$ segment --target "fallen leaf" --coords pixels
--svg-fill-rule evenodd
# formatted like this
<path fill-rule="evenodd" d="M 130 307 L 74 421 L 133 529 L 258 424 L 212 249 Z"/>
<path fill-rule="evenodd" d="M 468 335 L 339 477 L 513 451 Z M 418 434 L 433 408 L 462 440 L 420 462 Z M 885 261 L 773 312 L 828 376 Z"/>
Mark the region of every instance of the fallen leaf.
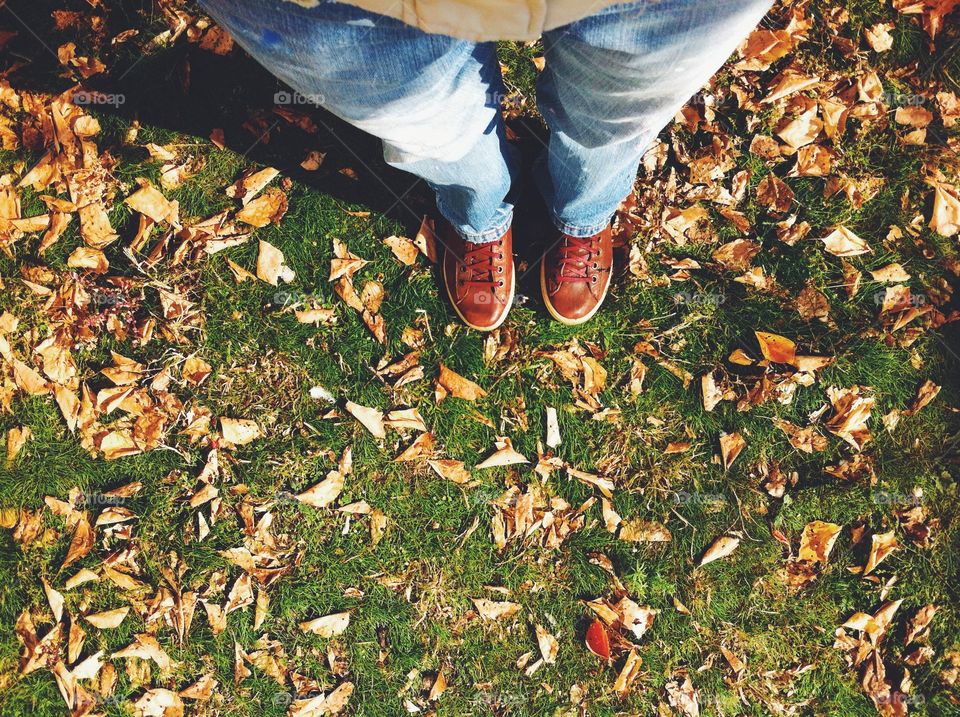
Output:
<path fill-rule="evenodd" d="M 719 440 L 724 469 L 727 471 L 746 446 L 746 442 L 739 433 L 735 432 L 730 434 L 722 433 Z"/>
<path fill-rule="evenodd" d="M 323 638 L 329 638 L 343 634 L 349 625 L 351 614 L 348 612 L 340 612 L 300 623 L 300 630 L 311 633 L 319 636 Z"/>
<path fill-rule="evenodd" d="M 175 201 L 167 200 L 159 190 L 149 184 L 144 184 L 140 189 L 125 200 L 126 204 L 136 211 L 148 217 L 155 222 L 168 224 L 176 229 L 180 229 L 179 214 L 179 204 Z"/>
<path fill-rule="evenodd" d="M 479 615 L 485 620 L 496 621 L 512 617 L 520 610 L 521 606 L 517 603 L 505 601 L 498 602 L 483 598 L 471 598 Z"/>
<path fill-rule="evenodd" d="M 469 484 L 473 481 L 472 476 L 461 461 L 446 459 L 444 460 L 432 460 L 428 462 L 435 472 L 442 478 L 461 485 L 465 485 Z"/>
<path fill-rule="evenodd" d="M 556 638 L 551 634 L 542 625 L 536 624 L 535 629 L 538 644 L 544 663 L 549 665 L 555 664 L 557 655 L 559 648 L 559 643 Z"/>
<path fill-rule="evenodd" d="M 256 273 L 258 278 L 273 286 L 277 286 L 280 280 L 289 283 L 295 279 L 295 273 L 290 267 L 286 265 L 283 253 L 268 242 L 260 239 Z"/>
<path fill-rule="evenodd" d="M 220 417 L 221 433 L 225 440 L 235 445 L 246 445 L 259 438 L 263 435 L 257 422 L 249 419 L 237 419 L 225 417 Z"/>
<path fill-rule="evenodd" d="M 871 547 L 867 562 L 863 571 L 863 575 L 865 576 L 872 572 L 880 563 L 899 547 L 895 535 L 895 531 L 892 530 L 886 533 L 872 535 L 871 540 Z"/>
<path fill-rule="evenodd" d="M 840 226 L 828 235 L 820 239 L 824 244 L 827 251 L 835 256 L 844 257 L 855 256 L 871 252 L 872 250 L 867 243 L 851 231 L 845 227 Z"/>
<path fill-rule="evenodd" d="M 717 538 L 709 547 L 700 559 L 698 565 L 702 566 L 719 559 L 725 558 L 734 552 L 741 542 L 740 538 L 732 535 L 724 535 Z"/>
<path fill-rule="evenodd" d="M 295 496 L 298 501 L 319 508 L 325 508 L 334 503 L 342 492 L 345 482 L 344 476 L 338 471 L 331 470 L 325 479 Z"/>
<path fill-rule="evenodd" d="M 941 182 L 935 182 L 934 187 L 934 195 L 933 208 L 929 225 L 931 229 L 945 237 L 951 237 L 960 232 L 960 191 L 954 186 Z"/>
<path fill-rule="evenodd" d="M 284 192 L 275 187 L 269 189 L 262 195 L 246 204 L 236 215 L 237 220 L 257 228 L 263 228 L 272 223 L 278 226 L 287 209 L 287 198 Z"/>
<path fill-rule="evenodd" d="M 443 387 L 452 396 L 470 401 L 475 401 L 487 395 L 486 391 L 478 385 L 453 371 L 441 363 L 439 376 L 437 380 L 439 385 Z"/>
<path fill-rule="evenodd" d="M 608 661 L 611 657 L 610 642 L 606 627 L 600 620 L 595 619 L 588 628 L 585 637 L 585 642 L 588 649 L 596 655 Z"/>
<path fill-rule="evenodd" d="M 764 358 L 775 363 L 793 364 L 796 360 L 796 344 L 791 340 L 779 335 L 766 332 L 754 331 Z"/>
<path fill-rule="evenodd" d="M 621 524 L 619 539 L 629 542 L 669 542 L 673 539 L 671 532 L 661 522 L 644 520 L 637 518 L 624 520 Z"/>
<path fill-rule="evenodd" d="M 346 410 L 352 415 L 374 436 L 381 439 L 386 437 L 384 418 L 382 412 L 374 408 L 364 406 L 355 403 L 351 401 L 347 401 L 345 405 Z"/>
<path fill-rule="evenodd" d="M 840 525 L 817 520 L 807 524 L 801 536 L 798 558 L 813 563 L 819 562 L 826 564 L 841 529 Z"/>
<path fill-rule="evenodd" d="M 85 615 L 84 619 L 98 629 L 110 629 L 118 627 L 124 620 L 128 614 L 130 609 L 128 606 L 102 612 Z"/>
<path fill-rule="evenodd" d="M 528 459 L 514 449 L 509 438 L 505 437 L 498 437 L 495 443 L 497 450 L 476 466 L 477 469 L 484 469 L 493 467 L 529 463 Z"/>

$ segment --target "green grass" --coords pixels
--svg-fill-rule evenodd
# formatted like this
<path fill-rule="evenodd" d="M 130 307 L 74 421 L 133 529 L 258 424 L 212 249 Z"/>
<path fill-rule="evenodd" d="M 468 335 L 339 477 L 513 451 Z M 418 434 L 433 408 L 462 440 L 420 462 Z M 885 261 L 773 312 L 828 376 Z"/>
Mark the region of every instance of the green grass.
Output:
<path fill-rule="evenodd" d="M 102 112 L 99 146 L 116 156 L 115 176 L 129 192 L 138 177 L 160 178 L 142 144 L 180 144 L 206 160 L 202 171 L 172 193 L 186 218 L 205 217 L 232 205 L 222 191 L 246 167 L 265 162 L 294 172 L 306 145 L 331 152 L 320 178 L 298 175 L 288 193 L 290 211 L 279 225 L 255 233 L 283 251 L 298 280 L 285 288 L 337 308 L 337 324 L 318 328 L 298 324 L 266 283 L 235 283 L 224 258 L 253 269 L 256 240 L 184 267 L 156 266 L 156 278 L 188 286 L 202 317 L 178 350 L 209 361 L 214 372 L 201 387 L 178 387 L 177 395 L 221 415 L 256 418 L 268 436 L 223 456 L 223 500 L 232 511 L 241 501 L 226 488 L 242 484 L 258 499 L 276 499 L 273 534 L 290 536 L 303 552 L 302 564 L 271 587 L 269 616 L 255 632 L 250 608 L 230 614 L 226 631 L 214 637 L 199 605 L 188 640 L 180 645 L 166 626 L 157 636 L 176 663 L 170 675 L 153 674 L 151 685 L 175 689 L 212 670 L 221 683 L 210 714 L 283 715 L 285 688 L 259 669 L 238 687 L 233 684 L 234 642 L 249 650 L 264 633 L 281 644 L 288 666 L 330 688 L 338 683 L 326 664 L 327 641 L 299 631 L 298 622 L 340 610 L 354 613 L 343 643 L 355 688 L 351 715 L 404 714 L 403 698 L 424 698 L 421 680 L 443 667 L 452 686 L 434 707 L 438 715 L 567 715 L 574 683 L 584 691 L 592 715 L 654 714 L 674 671 L 689 669 L 705 715 L 767 715 L 780 703 L 797 714 L 876 714 L 833 642 L 835 628 L 854 612 L 876 610 L 885 582 L 905 614 L 932 601 L 940 606 L 929 640 L 936 653 L 930 664 L 911 669 L 921 715 L 957 714 L 956 692 L 938 679 L 957 640 L 957 403 L 959 394 L 956 332 L 926 333 L 907 349 L 875 332 L 874 285 L 849 301 L 841 289 L 840 263 L 813 241 L 787 247 L 776 240 L 774 224 L 751 199 L 744 208 L 765 248 L 756 261 L 793 297 L 809 283 L 829 298 L 831 323 L 805 321 L 783 298 L 749 289 L 709 267 L 685 285 L 620 278 L 596 320 L 575 330 L 552 323 L 532 300 L 514 308 L 508 327 L 518 335 L 515 352 L 497 364 L 484 363 L 484 337 L 459 326 L 425 263 L 403 268 L 381 242 L 385 236 L 415 232 L 415 219 L 380 206 L 387 193 L 373 181 L 369 201 L 341 188 L 336 169 L 356 164 L 326 133 L 307 138 L 285 125 L 244 156 L 253 139 L 238 128 L 252 109 L 267 107 L 276 83 L 247 59 L 208 59 L 181 44 L 149 54 L 130 71 L 126 84 L 152 88 L 135 145 L 123 143 L 131 118 Z M 195 514 L 186 504 L 208 449 L 171 435 L 168 449 L 107 463 L 84 452 L 49 399 L 20 397 L 0 419 L 0 433 L 25 424 L 35 434 L 15 461 L 0 465 L 0 507 L 40 508 L 45 496 L 64 498 L 74 485 L 91 495 L 139 479 L 145 489 L 131 501 L 144 581 L 156 590 L 172 552 L 188 566 L 183 586 L 202 592 L 215 571 L 239 574 L 219 552 L 243 544 L 237 516 L 222 516 L 205 541 L 187 540 Z M 556 551 L 512 544 L 498 554 L 490 537 L 491 502 L 508 486 L 537 480 L 527 467 L 477 472 L 478 487 L 462 490 L 422 465 L 391 462 L 409 440 L 393 432 L 381 444 L 348 416 L 332 420 L 308 391 L 321 384 L 337 397 L 382 409 L 417 406 L 444 454 L 473 466 L 491 452 L 496 435 L 509 435 L 517 449 L 533 459 L 543 438 L 546 406 L 558 408 L 563 439 L 557 455 L 581 470 L 603 472 L 617 480 L 614 507 L 623 517 L 663 521 L 674 535 L 668 544 L 628 544 L 605 532 L 597 507 L 588 512 L 588 524 Z M 880 177 L 882 189 L 858 210 L 839 196 L 824 201 L 822 179 L 787 179 L 816 237 L 840 222 L 869 240 L 876 252 L 852 261 L 864 272 L 897 260 L 909 269 L 916 292 L 934 284 L 957 246 L 922 227 L 917 240 L 883 241 L 890 225 L 904 226 L 928 208 L 921 169 L 933 149 L 902 146 L 891 129 L 847 134 L 837 161 L 850 177 Z M 837 361 L 785 406 L 772 401 L 743 413 L 727 401 L 705 414 L 696 380 L 689 389 L 648 357 L 644 391 L 635 397 L 625 388 L 637 341 L 653 340 L 669 358 L 699 378 L 739 347 L 755 351 L 754 329 L 795 338 L 802 352 L 835 356 Z M 96 568 L 108 548 L 100 545 L 83 561 L 58 574 L 69 540 L 63 521 L 47 513 L 48 537 L 23 552 L 8 529 L 0 532 L 0 704 L 3 715 L 63 715 L 63 702 L 48 671 L 17 676 L 20 647 L 12 627 L 23 609 L 46 615 L 41 576 L 58 586 L 79 567 Z M 831 435 L 828 451 L 810 456 L 794 450 L 770 419 L 781 417 L 801 425 L 826 401 L 826 387 L 871 386 L 878 401 L 870 423 L 878 485 L 840 484 L 822 470 L 850 453 Z M 639 650 L 644 663 L 633 695 L 622 701 L 611 691 L 615 675 L 583 647 L 588 599 L 612 593 L 610 577 L 589 559 L 596 551 L 609 557 L 633 599 L 661 611 Z M 866 556 L 851 540 L 851 525 L 864 524 L 867 535 L 896 527 L 895 507 L 877 494 L 907 495 L 916 487 L 939 526 L 930 549 L 905 544 L 878 568 L 876 584 L 848 571 Z M 370 262 L 357 277 L 384 283 L 388 347 L 381 347 L 326 281 L 334 236 Z M 574 407 L 572 390 L 544 353 L 574 340 L 599 346 L 609 378 L 599 401 L 622 412 L 618 423 L 596 421 Z M 295 504 L 288 495 L 320 481 L 348 445 L 356 463 L 339 504 L 364 499 L 388 516 L 386 537 L 371 547 L 367 517 L 355 519 L 347 532 L 343 514 Z M 828 566 L 811 586 L 792 593 L 777 579 L 787 557 L 772 528 L 796 542 L 812 519 L 845 525 Z M 34 237 L 0 260 L 0 305 L 42 336 L 47 326 L 41 304 L 17 279 L 23 266 L 38 263 Z M 405 354 L 402 331 L 411 325 L 430 331 L 421 359 L 428 379 L 395 390 L 381 383 L 372 370 L 383 357 Z M 141 346 L 105 338 L 74 351 L 84 379 L 92 379 L 114 350 L 158 367 L 172 360 L 172 345 L 159 339 Z M 540 48 L 501 44 L 508 91 L 525 100 L 521 115 L 535 117 L 533 91 Z M 452 398 L 435 405 L 432 379 L 440 362 L 480 383 L 490 395 L 475 405 Z M 926 39 L 909 19 L 900 18 L 893 52 L 872 60 L 882 73 L 924 54 Z M 130 596 L 102 581 L 66 593 L 70 612 L 103 610 L 130 603 Z M 535 624 L 546 625 L 560 642 L 559 660 L 528 678 L 513 665 L 522 654 L 536 650 Z M 493 626 L 468 617 L 473 597 L 496 597 L 495 586 L 524 607 L 516 619 Z M 824 28 L 816 26 L 795 59 L 810 71 L 844 67 Z M 887 434 L 879 416 L 907 405 L 927 377 L 944 386 L 938 400 Z M 117 650 L 148 628 L 133 612 L 117 631 L 89 630 L 84 653 Z M 753 466 L 765 459 L 800 477 L 782 502 L 767 495 Z M 661 244 L 647 258 L 657 280 L 672 273 L 664 258 L 693 257 L 706 264 L 715 245 L 672 247 Z M 199 84 L 227 66 L 246 79 L 181 97 L 178 83 L 189 60 Z M 698 569 L 696 561 L 715 537 L 734 529 L 744 540 L 732 557 Z M 559 471 L 544 481 L 547 492 L 580 506 L 594 492 Z M 106 715 L 124 715 L 142 692 L 117 659 L 119 700 L 102 707 Z M 157 17 L 113 3 L 109 21 L 155 33 L 163 26 Z M 749 445 L 728 472 L 715 461 L 721 432 L 742 433 Z M 854 0 L 845 3 L 854 29 L 889 19 L 890 10 Z M 75 224 L 42 261 L 58 272 L 80 240 Z M 32 89 L 64 89 L 46 57 L 28 69 Z M 677 290 L 725 295 L 719 306 L 677 304 Z M 136 218 L 118 201 L 110 217 L 122 237 L 132 237 Z M 113 271 L 137 277 L 120 241 L 106 250 Z M 745 151 L 736 161 L 751 172 L 751 191 L 771 169 Z M 722 644 L 748 663 L 742 679 L 735 683 L 719 651 Z M 0 153 L 4 172 L 40 157 L 26 150 Z M 231 150 L 218 151 L 205 137 L 226 118 Z M 947 84 L 958 63 L 948 57 L 931 71 Z M 156 290 L 143 288 L 141 312 L 159 312 Z M 734 133 L 749 138 L 743 113 L 728 112 Z M 686 453 L 663 455 L 667 442 L 691 440 Z M 24 191 L 25 215 L 43 210 L 36 195 Z M 48 13 L 35 9 L 37 27 L 49 27 Z M 726 240 L 733 236 L 717 215 L 714 224 Z M 887 638 L 890 653 L 899 654 L 898 634 Z M 117 66 L 136 58 L 121 46 Z M 773 117 L 753 131 L 770 134 Z M 496 430 L 475 419 L 475 411 L 494 422 Z"/>

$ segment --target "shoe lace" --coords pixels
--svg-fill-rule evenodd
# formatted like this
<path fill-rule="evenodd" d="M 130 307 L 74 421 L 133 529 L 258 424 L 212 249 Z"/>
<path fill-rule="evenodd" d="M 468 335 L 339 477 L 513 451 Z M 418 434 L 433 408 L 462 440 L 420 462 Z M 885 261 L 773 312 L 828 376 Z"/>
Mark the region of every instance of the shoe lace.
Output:
<path fill-rule="evenodd" d="M 559 250 L 559 258 L 557 276 L 558 282 L 588 282 L 593 280 L 589 269 L 597 269 L 593 260 L 600 252 L 598 237 L 574 237 L 565 235 Z"/>
<path fill-rule="evenodd" d="M 473 243 L 465 242 L 466 246 L 464 251 L 462 264 L 463 270 L 462 283 L 477 285 L 492 285 L 499 282 L 494 278 L 497 273 L 496 261 L 502 257 L 502 247 L 499 241 L 483 243 Z"/>

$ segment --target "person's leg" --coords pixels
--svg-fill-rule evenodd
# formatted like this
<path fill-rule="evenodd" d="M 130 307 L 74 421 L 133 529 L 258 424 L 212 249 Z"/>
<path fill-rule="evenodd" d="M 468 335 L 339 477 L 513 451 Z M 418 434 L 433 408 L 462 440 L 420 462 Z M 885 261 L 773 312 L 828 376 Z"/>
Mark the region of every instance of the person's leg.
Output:
<path fill-rule="evenodd" d="M 424 179 L 436 192 L 439 211 L 465 239 L 477 242 L 496 240 L 511 226 L 512 206 L 506 202 L 512 171 L 499 108 L 501 80 L 493 43 L 477 44 L 425 33 L 401 22 L 340 3 L 322 2 L 311 9 L 280 0 L 200 0 L 200 4 L 254 58 L 297 92 L 346 121 L 383 140 L 385 161 Z"/>
<path fill-rule="evenodd" d="M 538 105 L 551 132 L 548 147 L 535 175 L 557 230 L 549 235 L 541 267 L 541 290 L 546 309 L 560 322 L 572 325 L 586 322 L 596 313 L 609 290 L 613 260 L 610 222 L 620 202 L 630 193 L 645 148 L 687 100 L 702 87 L 768 10 L 772 0 L 643 0 L 611 6 L 599 13 L 544 34 L 546 67 L 538 85 Z"/>
<path fill-rule="evenodd" d="M 594 236 L 608 225 L 620 202 L 630 193 L 644 149 L 691 96 L 701 89 L 770 8 L 771 0 L 644 0 L 612 6 L 597 14 L 544 34 L 546 65 L 538 86 L 538 104 L 551 133 L 545 160 L 537 179 L 558 229 L 574 237 Z"/>

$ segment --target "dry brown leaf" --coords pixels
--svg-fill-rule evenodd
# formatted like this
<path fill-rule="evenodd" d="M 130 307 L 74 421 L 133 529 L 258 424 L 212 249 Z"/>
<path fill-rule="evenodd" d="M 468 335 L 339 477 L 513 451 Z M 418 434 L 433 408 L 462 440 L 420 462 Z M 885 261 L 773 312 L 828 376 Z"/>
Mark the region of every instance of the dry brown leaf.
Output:
<path fill-rule="evenodd" d="M 808 523 L 805 527 L 801 537 L 798 559 L 813 563 L 819 562 L 826 564 L 838 536 L 842 528 L 840 525 L 817 520 Z"/>
<path fill-rule="evenodd" d="M 891 33 L 895 26 L 893 23 L 878 23 L 868 28 L 865 28 L 864 33 L 866 39 L 871 48 L 876 52 L 880 53 L 890 50 L 893 45 L 893 37 Z"/>
<path fill-rule="evenodd" d="M 866 242 L 844 226 L 839 226 L 827 236 L 820 238 L 828 252 L 836 256 L 843 257 L 856 256 L 871 252 L 872 250 Z"/>
<path fill-rule="evenodd" d="M 775 418 L 774 425 L 784 432 L 788 437 L 789 442 L 796 448 L 806 453 L 820 452 L 826 449 L 828 445 L 827 439 L 823 436 L 812 426 L 802 428 L 788 421 Z"/>
<path fill-rule="evenodd" d="M 755 332 L 763 357 L 769 361 L 776 363 L 794 364 L 796 360 L 796 345 L 793 341 L 782 336 L 766 332 L 756 331 Z"/>
<path fill-rule="evenodd" d="M 909 281 L 911 277 L 899 263 L 892 263 L 875 270 L 871 270 L 870 273 L 874 281 L 882 283 L 896 283 Z"/>
<path fill-rule="evenodd" d="M 559 643 L 556 638 L 547 629 L 538 623 L 535 627 L 535 631 L 539 648 L 542 656 L 544 664 L 555 664 L 557 655 L 559 648 Z"/>
<path fill-rule="evenodd" d="M 75 249 L 70 255 L 67 260 L 67 266 L 71 268 L 83 269 L 87 269 L 99 274 L 106 273 L 109 268 L 109 263 L 103 251 L 92 247 L 80 246 Z"/>
<path fill-rule="evenodd" d="M 613 689 L 621 699 L 625 698 L 629 693 L 632 685 L 639 674 L 639 670 L 642 664 L 642 660 L 634 647 L 629 653 L 614 683 Z"/>
<path fill-rule="evenodd" d="M 393 253 L 401 263 L 407 266 L 415 265 L 419 250 L 414 242 L 408 238 L 391 235 L 382 241 Z"/>
<path fill-rule="evenodd" d="M 98 629 L 110 629 L 118 627 L 124 620 L 128 614 L 130 609 L 129 607 L 122 607 L 111 610 L 85 615 L 84 619 Z"/>
<path fill-rule="evenodd" d="M 225 440 L 235 445 L 246 445 L 259 438 L 263 435 L 262 431 L 256 421 L 248 419 L 239 419 L 224 417 L 220 417 L 221 433 Z"/>
<path fill-rule="evenodd" d="M 841 438 L 859 451 L 872 437 L 867 424 L 870 418 L 871 412 L 875 404 L 875 397 L 864 395 L 864 389 L 858 385 L 845 389 L 839 389 L 835 387 L 829 387 L 827 392 L 834 409 L 834 414 L 825 424 L 827 430 Z"/>
<path fill-rule="evenodd" d="M 346 410 L 352 415 L 373 435 L 378 438 L 382 439 L 386 437 L 386 433 L 384 423 L 384 417 L 381 411 L 374 408 L 363 406 L 350 401 L 346 401 L 345 406 Z"/>
<path fill-rule="evenodd" d="M 285 262 L 285 257 L 281 251 L 268 242 L 260 239 L 256 270 L 256 274 L 258 278 L 273 286 L 277 286 L 280 280 L 290 284 L 295 278 L 296 274 Z"/>
<path fill-rule="evenodd" d="M 906 627 L 904 641 L 904 645 L 908 646 L 915 641 L 924 633 L 935 615 L 940 608 L 933 604 L 928 604 L 917 611 L 908 621 Z"/>
<path fill-rule="evenodd" d="M 73 563 L 89 554 L 94 545 L 95 538 L 93 530 L 85 512 L 77 520 L 76 524 L 69 548 L 60 569 L 61 573 L 67 567 Z"/>
<path fill-rule="evenodd" d="M 943 387 L 928 379 L 919 387 L 917 393 L 910 406 L 907 410 L 903 412 L 903 415 L 908 416 L 914 415 L 932 402 L 939 394 Z"/>
<path fill-rule="evenodd" d="M 195 385 L 200 385 L 209 376 L 212 371 L 211 365 L 196 356 L 192 356 L 186 359 L 181 369 L 181 374 L 185 380 Z"/>
<path fill-rule="evenodd" d="M 452 396 L 470 401 L 475 401 L 486 396 L 486 391 L 472 381 L 456 373 L 441 363 L 439 369 L 438 384 L 441 386 Z"/>
<path fill-rule="evenodd" d="M 229 198 L 238 199 L 244 207 L 271 182 L 280 173 L 276 169 L 269 167 L 250 173 L 246 173 L 224 191 Z"/>
<path fill-rule="evenodd" d="M 329 638 L 343 634 L 349 625 L 351 616 L 350 612 L 341 612 L 332 614 L 304 622 L 299 623 L 300 629 L 304 632 L 308 632 L 319 636 L 323 638 Z"/>
<path fill-rule="evenodd" d="M 32 429 L 28 426 L 10 428 L 7 434 L 7 440 L 6 455 L 7 461 L 14 461 L 32 434 Z"/>
<path fill-rule="evenodd" d="M 423 460 L 428 458 L 433 454 L 436 442 L 435 437 L 432 433 L 427 432 L 420 435 L 405 449 L 393 460 L 396 462 L 413 462 Z"/>
<path fill-rule="evenodd" d="M 738 537 L 733 535 L 724 535 L 717 538 L 709 547 L 703 555 L 698 563 L 700 567 L 716 560 L 724 558 L 732 554 L 737 548 L 742 540 Z"/>
<path fill-rule="evenodd" d="M 259 228 L 265 227 L 272 223 L 278 226 L 287 209 L 287 198 L 285 193 L 280 189 L 273 187 L 260 196 L 246 204 L 236 215 L 237 220 L 246 224 Z"/>
<path fill-rule="evenodd" d="M 625 520 L 621 524 L 619 539 L 630 542 L 670 542 L 672 539 L 672 534 L 662 523 L 655 521 L 648 521 L 636 518 Z"/>
<path fill-rule="evenodd" d="M 153 688 L 146 691 L 133 705 L 135 717 L 184 717 L 184 705 L 179 695 L 171 690 L 160 688 Z"/>
<path fill-rule="evenodd" d="M 506 601 L 498 602 L 483 598 L 471 598 L 479 615 L 485 620 L 496 621 L 512 617 L 521 609 L 521 605 L 517 603 Z"/>
<path fill-rule="evenodd" d="M 462 485 L 467 485 L 474 482 L 470 473 L 464 466 L 464 462 L 447 459 L 445 460 L 435 460 L 429 461 L 429 464 L 440 477 L 455 483 Z"/>
<path fill-rule="evenodd" d="M 206 701 L 211 699 L 219 684 L 212 672 L 205 675 L 189 686 L 179 692 L 180 697 L 201 701 Z"/>
<path fill-rule="evenodd" d="M 138 191 L 126 198 L 125 203 L 136 211 L 148 217 L 155 222 L 168 224 L 176 229 L 180 229 L 179 214 L 179 204 L 175 201 L 167 200 L 161 192 L 147 182 Z"/>
<path fill-rule="evenodd" d="M 960 190 L 955 186 L 940 182 L 934 182 L 934 193 L 933 208 L 929 225 L 931 229 L 945 237 L 952 237 L 960 232 Z"/>
<path fill-rule="evenodd" d="M 289 705 L 288 717 L 317 717 L 328 714 L 338 714 L 345 709 L 354 690 L 354 683 L 345 681 L 325 697 L 323 694 L 305 699 L 296 699 Z"/>
<path fill-rule="evenodd" d="M 724 468 L 727 471 L 746 446 L 746 442 L 738 432 L 729 434 L 725 433 L 721 434 L 719 441 Z"/>
<path fill-rule="evenodd" d="M 334 257 L 331 261 L 330 271 L 328 280 L 332 282 L 342 278 L 351 278 L 358 271 L 365 266 L 368 262 L 355 255 L 348 250 L 346 244 L 339 239 L 333 237 L 333 245 Z"/>
<path fill-rule="evenodd" d="M 863 571 L 864 576 L 870 573 L 887 557 L 895 550 L 899 547 L 895 535 L 895 531 L 892 530 L 886 533 L 872 535 L 871 540 L 871 547 L 867 562 Z"/>
<path fill-rule="evenodd" d="M 335 502 L 344 489 L 345 477 L 339 471 L 331 470 L 325 479 L 304 491 L 296 495 L 296 499 L 301 502 L 319 508 L 325 508 Z"/>
<path fill-rule="evenodd" d="M 18 359 L 14 359 L 13 364 L 14 381 L 16 385 L 30 395 L 44 395 L 49 393 L 49 387 L 47 383 L 39 373 L 31 367 Z"/>
<path fill-rule="evenodd" d="M 699 717 L 700 713 L 697 693 L 688 675 L 684 673 L 679 677 L 670 680 L 666 683 L 665 688 L 670 705 L 686 717 Z"/>
<path fill-rule="evenodd" d="M 480 463 L 476 465 L 476 469 L 484 469 L 492 467 L 529 463 L 528 459 L 514 449 L 509 438 L 505 437 L 498 437 L 495 443 L 497 450 Z"/>

